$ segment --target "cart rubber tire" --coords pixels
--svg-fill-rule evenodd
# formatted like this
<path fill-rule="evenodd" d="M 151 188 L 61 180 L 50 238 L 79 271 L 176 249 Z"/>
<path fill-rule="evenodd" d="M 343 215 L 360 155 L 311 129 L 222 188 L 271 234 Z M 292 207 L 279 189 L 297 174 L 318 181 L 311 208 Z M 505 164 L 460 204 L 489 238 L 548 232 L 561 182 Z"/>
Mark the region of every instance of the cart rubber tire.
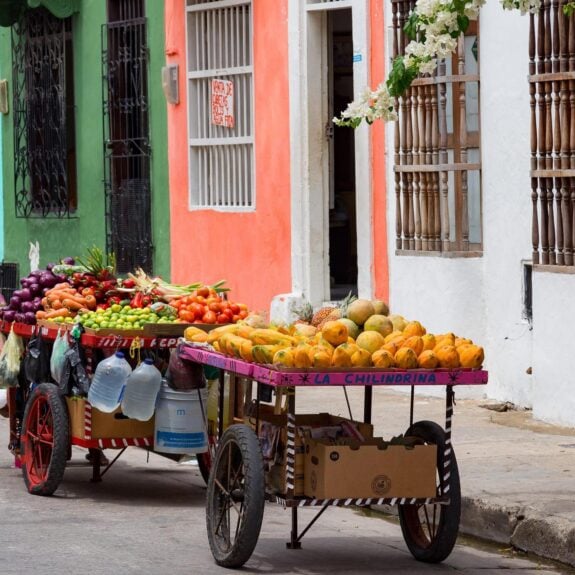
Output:
<path fill-rule="evenodd" d="M 21 448 L 22 468 L 24 480 L 29 493 L 36 495 L 51 495 L 55 492 L 63 478 L 70 446 L 69 427 L 69 418 L 67 408 L 62 396 L 57 386 L 49 383 L 43 383 L 34 388 L 29 395 L 24 412 L 21 439 Z"/>
<path fill-rule="evenodd" d="M 439 563 L 448 557 L 453 549 L 458 535 L 461 507 L 460 479 L 455 455 L 452 448 L 451 453 L 451 472 L 449 480 L 449 491 L 450 503 L 446 505 L 399 505 L 399 517 L 404 539 L 410 552 L 417 560 L 428 563 Z M 404 435 L 419 438 L 425 443 L 437 445 L 437 467 L 438 495 L 442 495 L 439 480 L 439 472 L 444 469 L 445 453 L 445 431 L 437 424 L 430 421 L 421 421 L 412 425 Z"/>
<path fill-rule="evenodd" d="M 265 501 L 265 483 L 263 459 L 259 442 L 254 431 L 243 423 L 228 427 L 219 442 L 208 484 L 206 514 L 208 538 L 212 554 L 217 564 L 224 567 L 233 568 L 241 567 L 251 556 L 257 543 L 262 523 Z M 232 515 L 238 515 L 233 526 Z"/>

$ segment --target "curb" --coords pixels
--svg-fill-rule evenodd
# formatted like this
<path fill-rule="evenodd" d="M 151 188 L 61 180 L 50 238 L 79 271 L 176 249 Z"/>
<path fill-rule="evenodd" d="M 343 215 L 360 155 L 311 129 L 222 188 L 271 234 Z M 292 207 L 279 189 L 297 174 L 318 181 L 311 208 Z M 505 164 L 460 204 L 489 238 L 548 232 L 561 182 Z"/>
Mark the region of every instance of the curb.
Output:
<path fill-rule="evenodd" d="M 575 523 L 559 517 L 535 515 L 533 509 L 514 506 L 495 505 L 484 500 L 463 497 L 460 529 L 461 533 L 487 540 L 512 546 L 522 551 L 560 562 L 575 567 Z"/>

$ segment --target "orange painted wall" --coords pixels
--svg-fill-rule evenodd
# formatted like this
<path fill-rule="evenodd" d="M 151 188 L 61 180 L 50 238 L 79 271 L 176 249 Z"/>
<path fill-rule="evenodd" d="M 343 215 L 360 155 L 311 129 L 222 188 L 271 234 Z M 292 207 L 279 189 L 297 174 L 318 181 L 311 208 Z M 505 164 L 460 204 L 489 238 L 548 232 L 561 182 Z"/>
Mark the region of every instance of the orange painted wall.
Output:
<path fill-rule="evenodd" d="M 373 220 L 373 263 L 374 297 L 389 301 L 389 267 L 386 210 L 387 205 L 386 182 L 385 125 L 382 121 L 376 121 L 371 127 L 372 162 Z M 385 80 L 385 60 L 386 56 L 384 10 L 384 0 L 371 0 L 370 7 L 371 49 L 370 72 L 370 83 L 373 89 Z"/>
<path fill-rule="evenodd" d="M 246 303 L 252 309 L 267 310 L 273 296 L 291 291 L 290 156 L 288 67 L 287 0 L 253 0 L 254 55 L 256 211 L 248 213 L 224 213 L 207 210 L 188 211 L 187 83 L 186 79 L 185 2 L 181 0 L 166 0 L 166 54 L 168 63 L 179 63 L 180 104 L 168 106 L 168 145 L 171 227 L 171 259 L 172 281 L 185 283 L 196 281 L 211 283 L 225 278 L 231 290 L 230 299 Z"/>

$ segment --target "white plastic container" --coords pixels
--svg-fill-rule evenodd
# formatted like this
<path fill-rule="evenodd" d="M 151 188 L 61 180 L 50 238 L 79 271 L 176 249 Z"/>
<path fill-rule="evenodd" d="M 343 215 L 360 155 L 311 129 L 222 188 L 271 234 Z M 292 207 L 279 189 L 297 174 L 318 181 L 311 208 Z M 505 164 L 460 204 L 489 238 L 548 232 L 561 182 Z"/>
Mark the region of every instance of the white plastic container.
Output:
<path fill-rule="evenodd" d="M 142 421 L 147 421 L 153 416 L 155 408 L 157 397 L 162 381 L 162 377 L 160 371 L 156 368 L 152 359 L 146 358 L 137 368 L 132 371 L 127 381 L 121 404 L 123 414 L 130 418 Z"/>
<path fill-rule="evenodd" d="M 122 352 L 116 352 L 115 354 L 101 361 L 97 366 L 88 393 L 88 400 L 91 405 L 103 412 L 111 413 L 120 405 L 126 382 L 132 370 L 128 362 L 126 361 Z"/>
<path fill-rule="evenodd" d="M 208 448 L 207 429 L 206 431 L 207 388 L 184 391 L 176 391 L 170 388 L 164 380 L 161 386 L 156 407 L 155 419 L 154 450 L 160 452 L 182 454 L 192 454 L 206 452 Z"/>

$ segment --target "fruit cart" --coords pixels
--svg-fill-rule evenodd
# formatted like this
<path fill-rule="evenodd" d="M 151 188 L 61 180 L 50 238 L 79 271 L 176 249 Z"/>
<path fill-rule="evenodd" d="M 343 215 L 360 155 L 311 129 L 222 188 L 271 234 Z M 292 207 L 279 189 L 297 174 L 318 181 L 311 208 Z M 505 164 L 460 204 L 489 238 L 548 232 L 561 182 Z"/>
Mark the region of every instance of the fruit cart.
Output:
<path fill-rule="evenodd" d="M 224 384 L 221 378 L 216 445 L 212 451 L 207 501 L 207 530 L 211 551 L 217 564 L 227 567 L 240 567 L 250 558 L 259 537 L 265 501 L 271 501 L 291 510 L 291 531 L 287 548 L 299 549 L 303 537 L 322 514 L 331 506 L 364 507 L 375 505 L 397 505 L 403 536 L 410 551 L 417 560 L 433 563 L 442 561 L 450 554 L 458 534 L 461 500 L 458 467 L 451 443 L 454 386 L 486 384 L 487 372 L 480 369 L 386 370 L 376 368 L 326 369 L 278 368 L 234 359 L 199 345 L 189 344 L 183 350 L 183 359 L 218 368 L 229 377 L 229 421 L 224 422 Z M 301 387 L 334 386 L 362 386 L 364 390 L 364 422 L 343 421 L 325 414 L 311 415 L 296 415 L 296 390 Z M 411 387 L 410 426 L 396 445 L 375 438 L 367 440 L 371 433 L 372 397 L 374 387 L 387 385 Z M 431 421 L 413 421 L 414 389 L 418 385 L 445 386 L 445 428 Z M 353 433 L 361 435 L 364 443 L 354 443 L 354 439 L 322 442 L 303 436 L 302 431 L 315 418 L 321 423 L 353 425 Z M 270 466 L 270 459 L 265 460 L 262 451 L 270 452 L 270 446 L 261 430 L 274 421 L 285 441 L 285 448 L 280 456 L 273 449 L 271 459 L 283 468 L 278 482 L 276 465 Z M 300 531 L 298 524 L 298 510 L 303 507 L 317 507 L 318 512 L 308 525 Z M 270 411 L 271 392 L 276 392 L 276 408 Z M 285 408 L 277 401 L 283 397 Z"/>
<path fill-rule="evenodd" d="M 144 422 L 126 418 L 117 410 L 113 413 L 104 413 L 92 408 L 84 397 L 64 397 L 57 384 L 39 382 L 28 389 L 13 387 L 8 389 L 8 401 L 10 424 L 10 438 L 9 449 L 14 453 L 16 465 L 22 468 L 25 483 L 30 493 L 40 495 L 52 495 L 62 480 L 67 462 L 71 455 L 71 445 L 91 449 L 92 480 L 100 482 L 101 478 L 130 445 L 152 450 L 154 443 L 154 419 Z M 90 333 L 82 333 L 79 342 L 85 356 L 85 367 L 88 374 L 93 371 L 99 354 L 105 354 L 121 349 L 128 350 L 135 347 L 157 354 L 168 351 L 176 346 L 179 337 L 171 336 L 146 336 L 124 335 L 120 333 L 101 335 Z M 0 330 L 7 334 L 12 329 L 25 340 L 39 336 L 52 343 L 59 333 L 59 326 L 33 325 L 1 322 Z M 120 452 L 103 469 L 98 451 L 92 450 L 116 449 Z M 200 468 L 207 479 L 207 471 L 201 453 L 197 455 Z"/>

